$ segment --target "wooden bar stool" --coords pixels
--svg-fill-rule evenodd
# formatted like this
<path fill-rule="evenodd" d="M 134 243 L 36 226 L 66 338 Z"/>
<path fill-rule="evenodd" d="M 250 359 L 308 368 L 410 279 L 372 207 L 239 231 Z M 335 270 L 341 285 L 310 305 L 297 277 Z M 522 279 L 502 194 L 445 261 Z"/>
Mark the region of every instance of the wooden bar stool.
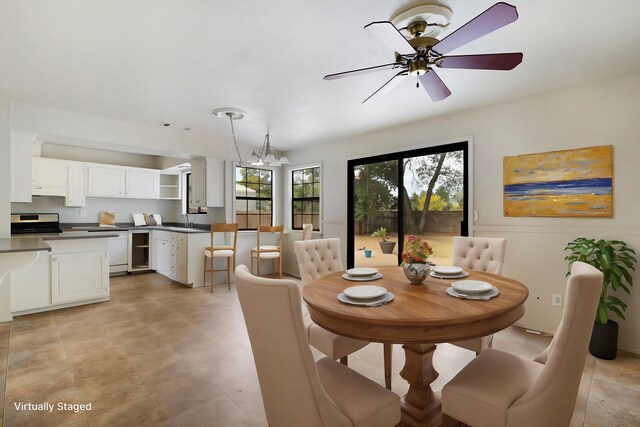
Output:
<path fill-rule="evenodd" d="M 236 246 L 238 231 L 238 223 L 232 224 L 211 224 L 211 246 L 205 248 L 204 257 L 204 278 L 203 283 L 206 284 L 206 273 L 210 272 L 211 292 L 213 292 L 214 282 L 214 272 L 227 271 L 228 287 L 230 289 L 231 258 L 233 257 L 233 266 L 234 272 L 236 267 Z M 224 240 L 226 243 L 226 237 L 227 233 L 233 233 L 233 245 L 214 246 L 214 237 L 215 233 L 224 233 Z M 226 258 L 226 269 L 215 269 L 215 259 Z M 210 259 L 210 269 L 207 269 L 207 259 Z"/>
<path fill-rule="evenodd" d="M 276 226 L 268 226 L 258 225 L 257 234 L 257 246 L 251 249 L 251 272 L 253 275 L 253 262 L 255 258 L 257 261 L 257 275 L 260 276 L 260 263 L 261 259 L 271 259 L 272 263 L 272 273 L 275 273 L 275 262 L 277 258 L 279 261 L 279 277 L 282 278 L 282 250 L 284 225 Z M 279 245 L 261 245 L 260 238 L 261 233 L 280 233 L 279 241 Z"/>

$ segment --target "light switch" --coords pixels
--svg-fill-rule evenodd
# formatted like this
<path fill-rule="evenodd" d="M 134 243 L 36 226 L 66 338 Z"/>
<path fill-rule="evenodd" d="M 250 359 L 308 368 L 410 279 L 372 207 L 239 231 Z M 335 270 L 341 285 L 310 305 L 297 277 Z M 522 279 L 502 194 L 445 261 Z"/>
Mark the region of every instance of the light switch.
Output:
<path fill-rule="evenodd" d="M 79 216 L 82 217 L 86 217 L 86 210 L 84 209 L 80 209 L 79 212 Z"/>
<path fill-rule="evenodd" d="M 477 210 L 473 210 L 473 220 L 474 222 L 478 222 L 479 220 L 479 211 Z"/>

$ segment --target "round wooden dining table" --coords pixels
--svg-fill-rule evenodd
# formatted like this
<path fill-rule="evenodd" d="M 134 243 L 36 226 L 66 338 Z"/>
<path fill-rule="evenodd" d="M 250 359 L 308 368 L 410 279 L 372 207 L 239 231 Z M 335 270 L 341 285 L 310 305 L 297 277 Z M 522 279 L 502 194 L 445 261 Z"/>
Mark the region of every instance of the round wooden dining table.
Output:
<path fill-rule="evenodd" d="M 302 293 L 312 320 L 317 324 L 334 333 L 356 339 L 374 342 L 402 344 L 405 352 L 405 364 L 399 375 L 409 383 L 409 390 L 402 400 L 402 426 L 435 426 L 441 423 L 441 400 L 432 392 L 431 383 L 439 376 L 432 363 L 435 344 L 477 338 L 495 333 L 511 325 L 524 315 L 524 303 L 528 296 L 528 288 L 516 280 L 495 274 L 471 270 L 466 278 L 488 282 L 499 289 L 500 295 L 487 301 L 454 298 L 445 291 L 456 279 L 438 279 L 430 276 L 420 285 L 411 284 L 405 276 L 401 267 L 377 267 L 383 277 L 375 281 L 359 283 L 342 279 L 343 271 L 324 276 L 304 286 Z M 366 307 L 343 304 L 336 297 L 347 287 L 373 284 L 382 286 L 394 295 L 393 301 L 379 307 Z"/>

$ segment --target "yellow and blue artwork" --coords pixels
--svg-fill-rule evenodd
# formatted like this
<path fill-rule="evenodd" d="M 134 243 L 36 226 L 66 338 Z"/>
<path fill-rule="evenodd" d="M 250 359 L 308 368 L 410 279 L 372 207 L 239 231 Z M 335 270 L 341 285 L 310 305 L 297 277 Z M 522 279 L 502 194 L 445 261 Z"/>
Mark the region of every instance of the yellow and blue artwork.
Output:
<path fill-rule="evenodd" d="M 568 150 L 504 157 L 503 172 L 504 193 L 503 200 L 505 216 L 578 217 L 611 217 L 613 208 L 612 192 L 613 188 L 613 173 L 612 146 L 608 145 Z"/>

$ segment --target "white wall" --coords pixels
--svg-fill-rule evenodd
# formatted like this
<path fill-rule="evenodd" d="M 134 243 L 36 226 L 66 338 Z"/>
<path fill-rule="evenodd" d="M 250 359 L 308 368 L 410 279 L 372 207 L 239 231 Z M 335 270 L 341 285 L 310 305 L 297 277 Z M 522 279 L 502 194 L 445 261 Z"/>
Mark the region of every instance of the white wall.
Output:
<path fill-rule="evenodd" d="M 125 153 L 72 146 L 68 146 L 56 144 L 45 143 L 41 145 L 41 157 L 67 160 L 106 164 L 124 166 L 154 169 L 161 169 L 160 162 L 161 157 L 149 155 L 130 153 Z"/>
<path fill-rule="evenodd" d="M 471 110 L 289 152 L 289 159 L 295 164 L 323 161 L 323 236 L 346 238 L 346 160 L 381 153 L 399 151 L 419 143 L 426 147 L 453 140 L 464 140 L 466 136 L 473 136 L 473 209 L 479 210 L 479 220 L 474 226 L 474 234 L 481 236 L 503 236 L 508 238 L 507 258 L 504 274 L 520 280 L 530 288 L 526 314 L 518 324 L 547 332 L 554 332 L 560 320 L 562 308 L 551 307 L 551 293 L 564 293 L 566 268 L 564 248 L 567 242 L 579 236 L 625 240 L 636 249 L 640 249 L 640 224 L 638 220 L 640 171 L 640 142 L 640 72 Z M 504 156 L 607 144 L 614 145 L 614 216 L 610 218 L 511 218 L 502 216 L 502 164 Z M 621 323 L 620 347 L 640 354 L 640 285 L 636 285 L 631 297 L 621 296 L 628 304 L 627 321 Z M 633 280 L 640 283 L 640 275 L 636 273 Z"/>
<path fill-rule="evenodd" d="M 11 169 L 10 165 L 11 139 L 11 101 L 0 97 L 0 238 L 10 237 L 10 204 L 11 196 L 10 173 Z"/>
<path fill-rule="evenodd" d="M 180 208 L 180 201 L 170 200 L 154 200 L 86 197 L 86 207 L 80 208 L 64 207 L 64 197 L 34 196 L 31 203 L 11 203 L 11 209 L 13 213 L 60 213 L 60 223 L 99 223 L 99 211 L 107 211 L 116 213 L 116 223 L 133 223 L 132 213 L 160 213 L 164 222 L 178 222 L 183 220 L 179 218 Z M 80 210 L 86 210 L 86 217 L 80 217 Z"/>

